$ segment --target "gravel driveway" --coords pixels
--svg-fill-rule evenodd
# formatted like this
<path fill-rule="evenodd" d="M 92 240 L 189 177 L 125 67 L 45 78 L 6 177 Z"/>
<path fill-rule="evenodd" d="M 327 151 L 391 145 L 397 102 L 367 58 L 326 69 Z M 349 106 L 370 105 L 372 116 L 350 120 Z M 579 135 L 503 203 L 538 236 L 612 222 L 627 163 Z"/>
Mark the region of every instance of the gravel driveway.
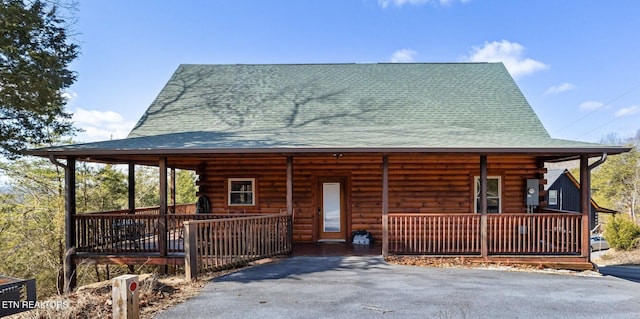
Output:
<path fill-rule="evenodd" d="M 499 270 L 413 267 L 386 264 L 382 257 L 353 257 L 292 257 L 245 269 L 216 279 L 207 285 L 200 295 L 160 314 L 155 318 L 422 318 L 640 318 L 640 283 L 611 277 L 566 275 Z"/>

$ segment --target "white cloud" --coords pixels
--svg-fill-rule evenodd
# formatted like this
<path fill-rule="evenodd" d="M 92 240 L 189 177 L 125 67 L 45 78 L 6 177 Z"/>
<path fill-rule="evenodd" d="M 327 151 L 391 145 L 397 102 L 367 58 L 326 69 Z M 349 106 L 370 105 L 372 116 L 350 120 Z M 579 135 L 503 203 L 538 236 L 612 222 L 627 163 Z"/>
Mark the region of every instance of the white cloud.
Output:
<path fill-rule="evenodd" d="M 539 61 L 523 57 L 523 54 L 525 47 L 515 42 L 511 42 L 503 39 L 501 42 L 485 42 L 484 46 L 480 47 L 473 47 L 471 54 L 466 60 L 472 62 L 503 62 L 513 78 L 526 75 L 542 70 L 548 69 L 549 66 Z"/>
<path fill-rule="evenodd" d="M 414 59 L 417 54 L 417 52 L 413 50 L 409 49 L 400 49 L 402 50 L 395 51 L 392 55 L 390 61 L 393 63 L 401 63 L 414 62 Z"/>
<path fill-rule="evenodd" d="M 421 5 L 432 2 L 434 3 L 438 3 L 441 5 L 449 5 L 457 0 L 378 0 L 378 4 L 383 8 L 386 8 L 391 5 L 398 7 L 405 5 Z M 471 0 L 459 0 L 462 3 L 466 3 Z"/>
<path fill-rule="evenodd" d="M 604 103 L 596 101 L 586 101 L 582 103 L 581 103 L 579 107 L 581 111 L 593 111 L 604 107 L 605 105 Z"/>
<path fill-rule="evenodd" d="M 125 119 L 121 114 L 111 111 L 85 110 L 81 108 L 78 108 L 72 118 L 75 123 L 76 127 L 85 130 L 79 135 L 83 142 L 98 141 L 125 138 L 128 134 L 135 124 L 135 122 Z"/>
<path fill-rule="evenodd" d="M 614 113 L 616 117 L 618 117 L 629 116 L 638 113 L 640 113 L 640 105 L 635 105 L 627 108 L 623 108 Z"/>
<path fill-rule="evenodd" d="M 66 103 L 68 104 L 72 104 L 78 97 L 78 95 L 75 91 L 68 89 L 67 89 L 62 93 L 62 97 L 66 99 Z"/>
<path fill-rule="evenodd" d="M 378 4 L 383 8 L 385 8 L 389 6 L 390 5 L 398 6 L 398 7 L 402 6 L 406 4 L 415 5 L 425 4 L 426 3 L 430 1 L 428 0 L 378 0 Z"/>
<path fill-rule="evenodd" d="M 574 84 L 565 82 L 559 85 L 550 87 L 546 90 L 545 94 L 557 94 L 577 88 Z"/>

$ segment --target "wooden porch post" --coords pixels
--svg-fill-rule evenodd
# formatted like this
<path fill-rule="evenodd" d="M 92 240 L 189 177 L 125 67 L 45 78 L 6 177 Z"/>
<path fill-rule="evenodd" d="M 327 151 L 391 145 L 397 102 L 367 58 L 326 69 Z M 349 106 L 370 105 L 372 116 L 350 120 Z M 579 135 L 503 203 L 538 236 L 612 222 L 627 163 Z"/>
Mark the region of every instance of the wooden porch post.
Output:
<path fill-rule="evenodd" d="M 136 209 L 135 202 L 135 163 L 129 163 L 128 166 L 128 202 L 129 214 L 135 214 L 135 207 Z M 130 274 L 134 273 L 134 265 L 128 265 L 128 270 Z"/>
<path fill-rule="evenodd" d="M 488 226 L 487 219 L 487 167 L 487 155 L 481 155 L 480 160 L 480 207 L 479 207 L 481 215 L 481 253 L 482 257 L 486 259 L 488 256 L 488 234 L 487 230 Z M 475 199 L 475 193 L 474 195 L 474 201 Z"/>
<path fill-rule="evenodd" d="M 129 213 L 133 214 L 135 211 L 136 206 L 135 205 L 135 164 L 129 162 L 128 167 L 128 203 Z"/>
<path fill-rule="evenodd" d="M 76 266 L 73 258 L 75 254 L 76 232 L 75 218 L 76 212 L 76 161 L 74 157 L 69 157 L 65 167 L 65 255 L 63 263 L 64 263 L 64 293 L 69 293 L 77 286 Z"/>
<path fill-rule="evenodd" d="M 382 254 L 385 258 L 389 253 L 389 241 L 388 218 L 389 205 L 388 198 L 388 194 L 389 190 L 388 185 L 388 156 L 383 156 L 382 175 L 382 239 Z"/>
<path fill-rule="evenodd" d="M 169 189 L 171 204 L 172 209 L 171 213 L 175 213 L 176 199 L 176 173 L 175 168 L 171 168 L 170 171 L 170 178 Z"/>
<path fill-rule="evenodd" d="M 293 222 L 294 220 L 293 211 L 293 157 L 292 156 L 287 156 L 286 163 L 286 207 L 287 213 L 290 217 L 287 232 L 288 230 L 288 238 L 290 245 L 293 243 Z"/>
<path fill-rule="evenodd" d="M 197 261 L 198 263 L 197 246 L 197 224 L 193 221 L 184 221 L 184 239 L 185 261 L 185 276 L 187 281 L 191 281 L 197 278 L 198 272 L 198 268 Z"/>
<path fill-rule="evenodd" d="M 159 206 L 159 227 L 158 246 L 161 258 L 167 256 L 167 223 L 166 221 L 167 209 L 167 161 L 166 157 L 161 157 L 159 160 L 159 191 L 160 195 Z"/>
<path fill-rule="evenodd" d="M 286 209 L 288 214 L 293 214 L 293 156 L 287 156 L 286 163 Z"/>
<path fill-rule="evenodd" d="M 588 159 L 588 155 L 580 155 L 580 209 L 582 217 L 581 230 L 582 228 L 581 237 L 581 257 L 585 257 L 590 258 L 590 229 L 589 225 L 590 221 L 590 175 Z"/>

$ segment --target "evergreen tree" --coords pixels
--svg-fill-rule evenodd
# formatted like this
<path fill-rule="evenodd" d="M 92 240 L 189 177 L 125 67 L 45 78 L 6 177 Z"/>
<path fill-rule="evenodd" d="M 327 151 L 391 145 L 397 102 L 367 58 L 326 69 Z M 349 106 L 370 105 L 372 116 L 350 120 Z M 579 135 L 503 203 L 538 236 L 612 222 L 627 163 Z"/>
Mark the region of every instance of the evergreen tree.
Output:
<path fill-rule="evenodd" d="M 136 182 L 135 189 L 135 197 L 137 207 L 151 207 L 159 205 L 159 171 L 157 167 L 141 166 L 136 166 L 135 175 Z"/>
<path fill-rule="evenodd" d="M 176 170 L 176 204 L 191 204 L 195 203 L 197 199 L 196 197 L 197 187 L 195 183 L 196 179 L 196 175 L 194 171 L 184 170 Z"/>
<path fill-rule="evenodd" d="M 637 247 L 640 235 L 640 227 L 635 223 L 626 215 L 619 215 L 612 218 L 605 228 L 605 238 L 612 248 L 623 250 L 631 250 Z"/>
<path fill-rule="evenodd" d="M 0 77 L 0 140 L 0 154 L 13 158 L 22 150 L 32 144 L 49 144 L 57 137 L 74 131 L 70 121 L 71 115 L 64 110 L 65 103 L 64 90 L 73 84 L 76 78 L 76 74 L 69 69 L 69 64 L 78 56 L 78 46 L 69 42 L 64 19 L 59 16 L 57 4 L 47 1 L 1 0 L 0 5 Z"/>

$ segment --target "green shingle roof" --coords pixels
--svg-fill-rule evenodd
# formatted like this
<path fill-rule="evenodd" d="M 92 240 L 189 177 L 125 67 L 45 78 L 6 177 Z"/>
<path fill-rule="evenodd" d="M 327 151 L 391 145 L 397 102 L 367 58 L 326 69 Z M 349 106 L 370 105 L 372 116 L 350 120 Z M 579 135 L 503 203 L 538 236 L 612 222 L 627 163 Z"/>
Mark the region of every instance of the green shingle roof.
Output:
<path fill-rule="evenodd" d="M 181 65 L 128 137 L 145 137 L 166 134 L 197 132 L 216 132 L 216 140 L 226 147 L 284 146 L 327 147 L 425 147 L 452 146 L 468 147 L 491 146 L 522 146 L 525 141 L 550 139 L 548 134 L 502 64 L 488 63 L 467 64 L 339 64 L 317 65 Z"/>
<path fill-rule="evenodd" d="M 406 64 L 319 64 L 297 65 L 181 65 L 176 71 L 126 139 L 78 145 L 58 149 L 134 150 L 138 149 L 209 150 L 327 149 L 334 148 L 363 149 L 465 149 L 592 148 L 598 145 L 593 144 L 552 139 L 543 126 L 502 63 L 410 63 Z"/>

